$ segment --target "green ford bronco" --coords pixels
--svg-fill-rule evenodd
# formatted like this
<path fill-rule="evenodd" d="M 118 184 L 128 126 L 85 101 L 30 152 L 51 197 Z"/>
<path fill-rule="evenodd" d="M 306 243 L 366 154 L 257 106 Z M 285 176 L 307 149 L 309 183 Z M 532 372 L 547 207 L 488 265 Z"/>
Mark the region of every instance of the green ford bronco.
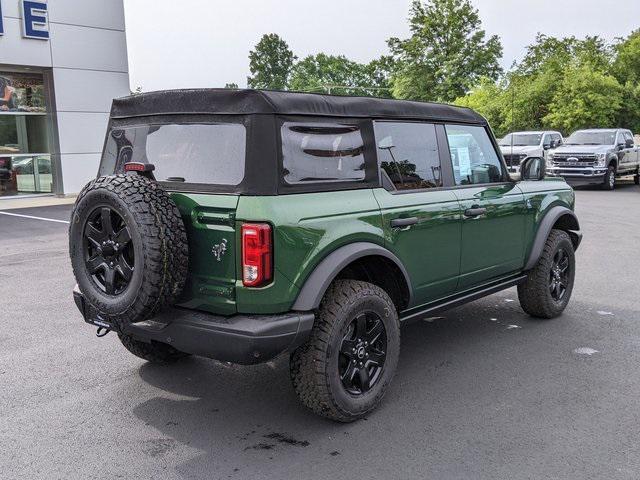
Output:
<path fill-rule="evenodd" d="M 397 368 L 400 345 L 400 325 L 516 285 L 523 310 L 534 317 L 551 318 L 562 314 L 571 296 L 575 272 L 574 252 L 581 240 L 572 189 L 560 178 L 545 178 L 544 159 L 532 157 L 521 166 L 521 179 L 511 179 L 487 121 L 469 109 L 417 102 L 266 91 L 205 89 L 150 93 L 114 100 L 98 177 L 85 186 L 75 203 L 70 228 L 70 256 L 77 284 L 73 297 L 86 322 L 99 327 L 98 334 L 114 331 L 128 351 L 148 361 L 166 363 L 193 354 L 240 364 L 264 363 L 287 351 L 293 387 L 301 402 L 316 413 L 340 422 L 362 418 L 379 404 Z"/>

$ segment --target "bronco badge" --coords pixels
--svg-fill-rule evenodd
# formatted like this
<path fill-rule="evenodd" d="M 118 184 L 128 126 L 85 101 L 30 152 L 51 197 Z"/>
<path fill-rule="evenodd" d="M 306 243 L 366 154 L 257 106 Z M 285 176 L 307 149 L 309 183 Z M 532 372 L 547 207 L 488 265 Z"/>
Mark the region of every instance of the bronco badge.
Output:
<path fill-rule="evenodd" d="M 219 244 L 215 244 L 212 248 L 212 252 L 217 261 L 220 262 L 227 249 L 227 241 L 224 237 L 221 242 Z"/>

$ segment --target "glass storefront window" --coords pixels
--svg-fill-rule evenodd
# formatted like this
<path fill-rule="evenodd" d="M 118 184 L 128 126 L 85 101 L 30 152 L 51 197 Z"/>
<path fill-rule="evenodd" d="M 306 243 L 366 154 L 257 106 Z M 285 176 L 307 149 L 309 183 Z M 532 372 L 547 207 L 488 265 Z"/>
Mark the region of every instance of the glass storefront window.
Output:
<path fill-rule="evenodd" d="M 42 75 L 35 74 L 7 73 L 0 72 L 0 112 L 31 112 L 46 113 L 46 105 L 44 91 L 44 84 Z"/>
<path fill-rule="evenodd" d="M 48 123 L 44 90 L 43 75 L 0 72 L 0 196 L 34 193 L 53 193 L 53 175 L 48 138 Z"/>

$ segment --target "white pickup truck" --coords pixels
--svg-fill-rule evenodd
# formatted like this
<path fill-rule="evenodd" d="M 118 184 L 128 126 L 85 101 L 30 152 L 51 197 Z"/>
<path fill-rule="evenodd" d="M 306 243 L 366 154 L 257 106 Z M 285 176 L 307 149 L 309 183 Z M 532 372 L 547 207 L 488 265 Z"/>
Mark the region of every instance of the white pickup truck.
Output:
<path fill-rule="evenodd" d="M 521 131 L 507 134 L 504 138 L 499 141 L 499 145 L 506 163 L 510 172 L 515 173 L 519 172 L 519 167 L 523 160 L 529 157 L 542 157 L 547 159 L 547 152 L 562 145 L 563 141 L 562 135 L 556 131 Z"/>

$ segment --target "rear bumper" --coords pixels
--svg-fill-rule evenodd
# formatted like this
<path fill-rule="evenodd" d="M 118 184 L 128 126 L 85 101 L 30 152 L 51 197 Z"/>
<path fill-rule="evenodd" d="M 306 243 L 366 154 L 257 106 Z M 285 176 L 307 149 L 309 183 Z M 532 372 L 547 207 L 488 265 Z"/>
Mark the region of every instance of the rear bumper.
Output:
<path fill-rule="evenodd" d="M 85 300 L 83 295 L 76 288 L 73 293 L 75 302 L 87 323 L 116 331 L 146 342 L 155 341 L 168 344 L 183 352 L 238 364 L 253 364 L 265 362 L 286 351 L 291 351 L 304 343 L 309 337 L 314 321 L 314 314 L 309 312 L 292 312 L 276 315 L 238 315 L 227 317 L 196 311 L 173 307 L 165 310 L 152 319 L 124 326 L 121 330 L 104 321 Z"/>

